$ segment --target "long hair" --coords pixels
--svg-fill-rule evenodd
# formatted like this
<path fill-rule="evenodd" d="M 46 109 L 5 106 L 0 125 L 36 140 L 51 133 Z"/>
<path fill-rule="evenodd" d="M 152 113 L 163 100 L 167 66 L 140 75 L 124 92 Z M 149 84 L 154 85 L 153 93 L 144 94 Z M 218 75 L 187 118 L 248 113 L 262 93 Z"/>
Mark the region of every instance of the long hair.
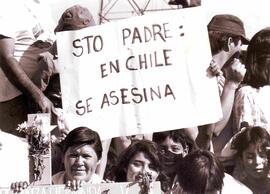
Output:
<path fill-rule="evenodd" d="M 112 169 L 112 171 L 109 175 L 109 179 L 113 180 L 117 182 L 126 182 L 127 180 L 126 178 L 128 166 L 130 162 L 130 161 L 134 156 L 136 154 L 140 152 L 142 152 L 146 154 L 150 159 L 156 171 L 159 172 L 161 171 L 161 164 L 159 158 L 159 152 L 157 144 L 151 141 L 147 140 L 137 140 L 131 143 L 131 144 L 120 156 L 116 166 Z"/>
<path fill-rule="evenodd" d="M 258 88 L 270 84 L 270 27 L 268 27 L 261 30 L 254 35 L 251 40 L 249 44 L 247 49 L 246 68 L 246 72 L 243 83 L 247 84 L 255 88 Z"/>
<path fill-rule="evenodd" d="M 266 148 L 270 146 L 270 136 L 266 130 L 266 129 L 263 128 L 259 126 L 250 127 L 250 126 L 243 129 L 242 130 L 233 140 L 232 143 L 232 148 L 236 150 L 237 150 L 237 155 L 240 157 L 242 157 L 243 153 L 249 146 L 249 145 L 254 144 L 256 147 L 265 152 L 267 151 Z"/>

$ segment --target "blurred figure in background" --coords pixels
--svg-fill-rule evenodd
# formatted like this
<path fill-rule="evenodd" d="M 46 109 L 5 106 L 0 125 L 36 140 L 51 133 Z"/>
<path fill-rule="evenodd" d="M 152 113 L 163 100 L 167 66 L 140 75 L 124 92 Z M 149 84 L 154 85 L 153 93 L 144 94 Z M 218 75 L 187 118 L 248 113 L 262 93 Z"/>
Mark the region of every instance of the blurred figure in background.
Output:
<path fill-rule="evenodd" d="M 241 123 L 245 122 L 246 123 L 251 126 L 261 126 L 267 129 L 268 132 L 270 132 L 270 111 L 269 107 L 270 103 L 269 101 L 270 97 L 270 27 L 262 29 L 253 36 L 247 49 L 246 67 L 247 71 L 244 79 L 242 87 L 237 91 L 235 99 L 234 108 L 234 128 L 237 132 L 241 127 Z"/>
<path fill-rule="evenodd" d="M 211 145 L 215 154 L 219 156 L 222 149 L 233 135 L 233 132 L 231 120 L 231 115 L 235 94 L 236 91 L 244 77 L 246 69 L 244 65 L 239 59 L 242 44 L 248 44 L 249 40 L 245 37 L 245 31 L 243 22 L 237 16 L 226 14 L 215 15 L 208 24 L 208 30 L 210 43 L 212 54 L 212 61 L 208 70 L 212 75 L 216 75 L 219 88 L 223 117 L 220 121 L 209 125 L 199 126 L 199 133 L 196 141 L 199 147 L 205 149 L 210 149 Z"/>
<path fill-rule="evenodd" d="M 20 136 L 16 131 L 17 125 L 27 120 L 27 113 L 36 113 L 37 111 L 46 112 L 50 112 L 53 110 L 53 106 L 51 102 L 43 93 L 39 83 L 42 79 L 45 83 L 48 78 L 48 67 L 42 67 L 38 65 L 39 54 L 50 47 L 54 39 L 53 32 L 49 27 L 48 22 L 50 19 L 50 12 L 45 10 L 45 7 L 38 1 L 27 0 L 19 1 L 10 0 L 8 1 L 2 2 L 0 10 L 0 22 L 1 26 L 0 35 L 0 122 L 0 127 L 3 131 Z M 44 19 L 40 14 L 46 12 L 46 22 Z"/>
<path fill-rule="evenodd" d="M 270 136 L 267 131 L 263 128 L 258 126 L 252 127 L 244 127 L 239 133 L 234 136 L 232 143 L 232 149 L 236 151 L 236 167 L 234 171 L 234 177 L 243 183 L 253 191 L 253 194 L 265 194 L 270 193 L 270 178 L 268 177 L 270 168 L 270 162 L 269 164 L 270 155 L 269 151 L 270 147 Z"/>

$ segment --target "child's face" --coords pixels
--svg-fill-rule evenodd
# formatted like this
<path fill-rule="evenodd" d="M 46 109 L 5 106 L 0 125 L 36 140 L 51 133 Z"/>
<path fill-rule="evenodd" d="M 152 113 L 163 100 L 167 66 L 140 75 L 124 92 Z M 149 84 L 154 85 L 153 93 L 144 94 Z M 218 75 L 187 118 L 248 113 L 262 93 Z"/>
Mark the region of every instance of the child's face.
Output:
<path fill-rule="evenodd" d="M 169 151 L 174 154 L 180 155 L 180 153 L 183 157 L 187 154 L 186 151 L 183 147 L 183 145 L 179 142 L 175 142 L 172 138 L 168 136 L 164 141 L 160 144 L 163 149 Z"/>
<path fill-rule="evenodd" d="M 256 179 L 266 178 L 268 174 L 270 168 L 268 162 L 267 156 L 265 151 L 261 150 L 259 147 L 254 144 L 250 144 L 248 148 L 245 150 L 244 151 L 242 155 L 242 159 L 244 168 L 248 176 L 249 176 Z"/>
<path fill-rule="evenodd" d="M 162 162 L 165 167 L 165 170 L 167 174 L 171 174 L 176 172 L 176 167 L 178 163 L 179 159 L 187 155 L 188 151 L 184 149 L 183 145 L 179 142 L 175 142 L 172 138 L 168 136 L 160 145 L 162 153 L 162 159 L 161 157 Z"/>

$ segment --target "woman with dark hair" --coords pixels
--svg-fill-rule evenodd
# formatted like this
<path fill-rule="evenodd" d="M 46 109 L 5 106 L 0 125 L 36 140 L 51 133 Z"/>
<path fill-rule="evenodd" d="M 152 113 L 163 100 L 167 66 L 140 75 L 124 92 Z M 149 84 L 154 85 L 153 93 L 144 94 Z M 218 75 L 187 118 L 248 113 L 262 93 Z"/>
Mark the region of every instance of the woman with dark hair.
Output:
<path fill-rule="evenodd" d="M 251 193 L 251 191 L 243 185 L 235 180 L 234 178 L 224 172 L 222 164 L 219 161 L 211 152 L 204 150 L 197 150 L 187 155 L 179 164 L 179 167 L 177 172 L 178 176 L 178 184 L 176 188 L 173 193 L 182 194 L 180 193 L 187 194 L 217 194 L 222 193 L 222 194 L 240 193 L 242 194 Z"/>
<path fill-rule="evenodd" d="M 151 141 L 147 140 L 135 140 L 130 145 L 120 156 L 116 166 L 112 169 L 107 178 L 116 182 L 140 182 L 143 178 L 147 178 L 150 182 L 154 181 L 163 180 L 162 167 L 159 157 L 159 150 L 157 144 Z"/>
<path fill-rule="evenodd" d="M 102 182 L 102 178 L 95 174 L 96 169 L 100 161 L 103 151 L 101 141 L 98 133 L 86 127 L 79 127 L 72 130 L 61 143 L 62 143 L 62 158 L 64 165 L 64 170 L 57 173 L 52 176 L 52 184 L 65 184 L 67 188 L 73 190 L 77 190 L 81 187 L 83 183 L 98 184 Z M 15 182 L 11 184 L 11 188 L 14 193 L 18 193 L 27 188 L 29 184 L 26 182 Z"/>
<path fill-rule="evenodd" d="M 268 132 L 270 132 L 270 111 L 269 107 L 270 91 L 270 27 L 262 29 L 253 36 L 247 49 L 246 63 L 246 73 L 243 81 L 244 85 L 240 88 L 236 94 L 234 106 L 234 129 L 240 130 L 242 122 L 247 122 L 251 126 L 261 126 L 267 129 Z"/>
<path fill-rule="evenodd" d="M 264 128 L 257 126 L 254 127 L 245 127 L 240 133 L 236 135 L 232 142 L 232 149 L 235 149 L 238 163 L 235 169 L 234 176 L 236 178 L 242 182 L 253 191 L 254 194 L 263 194 L 270 193 L 270 180 L 268 176 L 270 168 L 269 161 L 270 154 L 268 151 L 270 147 L 270 136 Z"/>
<path fill-rule="evenodd" d="M 65 170 L 57 173 L 53 176 L 52 180 L 53 184 L 65 184 L 69 187 L 74 188 L 72 189 L 77 190 L 83 182 L 94 184 L 101 183 L 102 179 L 95 173 L 97 167 L 100 161 L 102 154 L 102 146 L 100 138 L 98 133 L 86 127 L 78 127 L 71 131 L 67 136 L 63 142 L 63 159 Z"/>

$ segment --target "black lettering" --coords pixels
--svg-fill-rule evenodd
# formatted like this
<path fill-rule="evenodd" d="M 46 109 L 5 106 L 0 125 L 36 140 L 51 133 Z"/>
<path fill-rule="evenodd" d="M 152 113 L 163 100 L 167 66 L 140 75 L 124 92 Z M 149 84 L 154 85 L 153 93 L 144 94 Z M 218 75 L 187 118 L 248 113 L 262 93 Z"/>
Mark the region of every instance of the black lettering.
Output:
<path fill-rule="evenodd" d="M 126 45 L 126 41 L 125 40 L 130 36 L 131 32 L 131 30 L 127 28 L 123 28 L 125 29 L 122 29 L 123 41 L 123 45 Z M 126 31 L 127 33 L 128 34 L 125 33 Z"/>
<path fill-rule="evenodd" d="M 143 98 L 143 96 L 139 93 L 138 92 L 138 88 L 134 87 L 136 88 L 132 88 L 131 91 L 131 93 L 135 98 L 132 99 L 133 102 L 138 104 L 138 103 L 142 102 Z"/>
<path fill-rule="evenodd" d="M 109 108 L 110 103 L 109 105 L 109 102 L 107 94 L 104 94 L 103 97 L 101 106 L 101 110 L 106 103 Z"/>
<path fill-rule="evenodd" d="M 160 88 L 158 85 L 157 90 L 156 92 L 153 88 L 150 88 L 150 93 L 152 102 L 154 99 L 154 95 L 160 99 L 161 97 Z"/>
<path fill-rule="evenodd" d="M 86 108 L 82 105 L 80 104 L 82 104 L 82 100 L 79 100 L 76 104 L 76 109 L 77 107 L 76 113 L 81 116 L 84 114 L 85 114 L 86 110 Z"/>
<path fill-rule="evenodd" d="M 92 110 L 90 108 L 90 100 L 93 98 L 89 97 L 91 98 L 86 99 L 86 105 L 87 113 L 92 112 Z"/>
<path fill-rule="evenodd" d="M 103 72 L 107 71 L 106 70 L 104 66 L 106 66 L 105 62 L 104 64 L 102 64 L 100 65 L 101 73 L 101 77 L 103 78 L 109 75 Z"/>
<path fill-rule="evenodd" d="M 132 66 L 132 62 L 131 62 L 131 66 L 129 68 L 129 64 L 128 66 L 130 59 L 132 61 L 132 59 L 136 57 L 132 56 L 129 56 L 127 60 L 126 61 L 126 68 L 129 70 L 137 70 L 137 68 L 133 68 Z"/>
<path fill-rule="evenodd" d="M 139 55 L 139 61 L 140 69 L 143 69 L 144 66 L 144 69 L 147 69 L 147 59 L 146 54 L 142 54 L 144 55 Z"/>
<path fill-rule="evenodd" d="M 163 63 L 158 63 L 157 55 L 157 51 L 154 51 L 155 62 L 155 66 L 158 67 L 164 66 L 163 65 Z"/>
<path fill-rule="evenodd" d="M 98 35 L 94 37 L 94 51 L 98 52 L 102 50 L 103 48 L 103 40 L 101 36 L 99 35 Z M 97 42 L 97 38 L 99 41 L 99 48 L 96 46 L 98 46 Z"/>
<path fill-rule="evenodd" d="M 119 99 L 115 94 L 114 96 L 115 92 L 116 91 L 111 91 L 109 96 L 110 96 L 111 99 L 115 99 L 115 102 L 112 102 L 111 100 L 111 104 L 114 105 L 118 104 L 119 100 Z"/>
<path fill-rule="evenodd" d="M 148 101 L 146 89 L 144 88 L 143 87 L 143 91 L 145 102 L 147 102 Z"/>
<path fill-rule="evenodd" d="M 122 88 L 120 89 L 121 95 L 122 104 L 128 104 L 131 102 L 127 101 L 126 100 L 127 95 L 124 93 L 129 90 L 125 88 Z"/>
<path fill-rule="evenodd" d="M 170 84 L 166 84 L 165 91 L 165 95 L 163 96 L 167 97 L 169 95 L 173 95 L 171 96 L 175 99 L 174 100 L 176 99 L 172 90 L 170 86 L 168 85 Z"/>
<path fill-rule="evenodd" d="M 151 40 L 152 36 L 151 30 L 147 27 L 144 26 L 144 33 L 145 37 L 143 38 L 145 38 L 145 42 L 149 42 Z"/>
<path fill-rule="evenodd" d="M 80 39 L 77 39 L 73 41 L 73 47 L 77 49 L 79 49 L 80 53 L 79 51 L 79 54 L 77 54 L 74 52 L 71 53 L 76 57 L 80 57 L 83 53 L 83 46 L 79 45 L 76 44 L 78 43 L 79 44 L 80 43 Z"/>
<path fill-rule="evenodd" d="M 117 59 L 115 63 L 115 64 L 110 61 L 109 65 L 110 63 L 110 73 L 113 73 L 113 71 L 119 73 L 120 71 L 119 64 L 119 60 Z"/>
<path fill-rule="evenodd" d="M 163 36 L 161 32 L 161 26 L 157 24 L 153 24 L 152 28 L 153 30 L 154 41 L 155 40 L 157 40 L 156 35 L 159 35 L 161 39 L 165 42 L 165 38 Z"/>
<path fill-rule="evenodd" d="M 136 39 L 139 39 L 140 44 L 142 41 L 139 31 L 137 27 L 134 28 L 134 29 L 132 41 L 132 45 L 134 43 Z"/>
<path fill-rule="evenodd" d="M 89 39 L 94 37 L 93 36 L 92 34 L 91 36 L 87 36 L 83 38 L 82 39 L 82 40 L 86 39 L 87 44 L 88 54 L 91 52 L 91 48 Z"/>
<path fill-rule="evenodd" d="M 171 52 L 171 49 L 165 49 L 163 50 L 164 62 L 166 66 L 172 65 L 172 63 L 169 63 L 168 60 L 170 58 L 168 54 L 168 52 Z"/>
<path fill-rule="evenodd" d="M 164 35 L 166 39 L 168 38 L 172 38 L 172 36 L 167 34 L 167 32 L 171 31 L 170 30 L 166 28 L 166 27 L 168 23 L 167 21 L 167 23 L 163 23 Z"/>

